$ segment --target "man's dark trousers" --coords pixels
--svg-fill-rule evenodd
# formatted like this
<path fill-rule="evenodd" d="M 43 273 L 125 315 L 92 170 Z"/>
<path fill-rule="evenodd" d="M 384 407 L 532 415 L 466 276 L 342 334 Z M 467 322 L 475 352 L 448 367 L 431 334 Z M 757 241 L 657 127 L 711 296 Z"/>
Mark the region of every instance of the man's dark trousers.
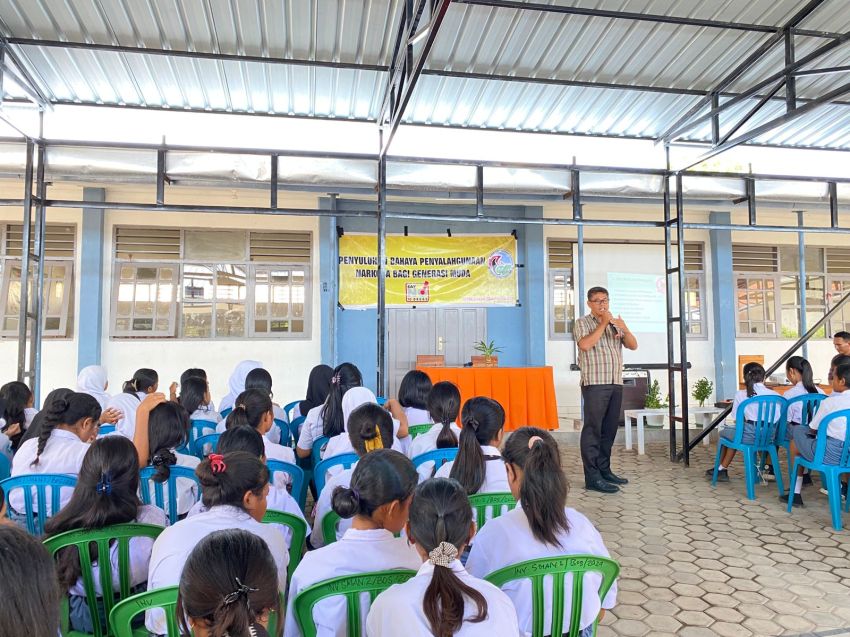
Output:
<path fill-rule="evenodd" d="M 622 385 L 610 384 L 581 386 L 584 408 L 581 437 L 581 453 L 586 483 L 602 478 L 601 474 L 610 472 L 610 457 L 613 444 L 617 432 L 622 400 Z"/>

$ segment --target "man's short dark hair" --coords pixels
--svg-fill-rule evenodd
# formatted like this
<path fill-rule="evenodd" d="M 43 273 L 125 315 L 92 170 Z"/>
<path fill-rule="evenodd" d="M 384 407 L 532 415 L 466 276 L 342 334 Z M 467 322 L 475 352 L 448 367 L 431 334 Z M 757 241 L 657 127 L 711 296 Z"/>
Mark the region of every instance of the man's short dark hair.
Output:
<path fill-rule="evenodd" d="M 834 334 L 833 338 L 840 338 L 845 341 L 850 342 L 850 332 L 844 331 L 839 331 Z"/>
<path fill-rule="evenodd" d="M 601 293 L 609 296 L 608 290 L 605 288 L 600 286 L 596 286 L 591 288 L 587 291 L 587 300 L 590 301 L 595 294 Z M 850 334 L 849 336 L 848 340 L 850 340 Z"/>

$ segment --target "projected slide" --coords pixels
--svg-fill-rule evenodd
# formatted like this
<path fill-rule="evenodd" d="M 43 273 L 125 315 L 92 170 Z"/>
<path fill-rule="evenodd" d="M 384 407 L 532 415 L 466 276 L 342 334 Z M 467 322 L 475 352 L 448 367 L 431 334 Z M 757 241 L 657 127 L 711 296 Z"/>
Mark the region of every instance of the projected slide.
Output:
<path fill-rule="evenodd" d="M 620 315 L 634 333 L 666 333 L 666 303 L 664 278 L 653 274 L 644 274 L 609 272 L 607 276 L 607 285 L 612 301 L 611 311 L 615 316 Z"/>

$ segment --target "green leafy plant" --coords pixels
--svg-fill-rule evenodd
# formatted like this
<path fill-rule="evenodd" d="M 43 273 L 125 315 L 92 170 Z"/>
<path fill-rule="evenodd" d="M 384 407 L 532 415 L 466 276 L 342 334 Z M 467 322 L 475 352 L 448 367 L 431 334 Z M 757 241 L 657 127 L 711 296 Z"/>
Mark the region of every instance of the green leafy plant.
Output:
<path fill-rule="evenodd" d="M 660 386 L 658 380 L 654 380 L 651 385 L 645 399 L 645 409 L 658 409 L 668 407 L 668 399 L 665 397 L 662 402 Z"/>
<path fill-rule="evenodd" d="M 491 340 L 488 344 L 486 341 L 482 340 L 474 345 L 474 350 L 480 352 L 483 356 L 488 357 L 492 357 L 496 354 L 502 351 L 502 348 L 496 346 L 495 341 Z"/>
<path fill-rule="evenodd" d="M 714 383 L 705 377 L 703 377 L 696 381 L 693 387 L 691 396 L 698 402 L 700 407 L 704 407 L 705 401 L 712 395 L 714 388 Z"/>

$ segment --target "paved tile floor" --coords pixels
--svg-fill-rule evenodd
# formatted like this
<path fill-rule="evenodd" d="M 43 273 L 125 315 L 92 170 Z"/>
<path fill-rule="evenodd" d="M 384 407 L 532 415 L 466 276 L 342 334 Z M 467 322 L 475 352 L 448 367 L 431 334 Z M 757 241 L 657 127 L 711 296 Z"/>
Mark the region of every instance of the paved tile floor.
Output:
<path fill-rule="evenodd" d="M 615 447 L 614 469 L 632 480 L 621 493 L 612 496 L 585 492 L 577 446 L 561 445 L 571 483 L 570 504 L 590 517 L 599 528 L 611 553 L 622 564 L 618 605 L 604 617 L 598 636 L 708 637 L 716 635 L 734 637 L 787 635 L 850 636 L 850 528 L 850 515 L 844 514 L 845 531 L 835 533 L 831 527 L 826 497 L 818 492 L 818 486 L 804 488 L 805 507 L 788 514 L 778 501 L 775 483 L 757 488 L 757 501 L 746 500 L 742 465 L 736 462 L 730 471 L 731 482 L 712 488 L 702 474 L 713 461 L 714 445 L 697 450 L 688 469 L 669 461 L 666 444 L 650 444 L 645 457 Z"/>

